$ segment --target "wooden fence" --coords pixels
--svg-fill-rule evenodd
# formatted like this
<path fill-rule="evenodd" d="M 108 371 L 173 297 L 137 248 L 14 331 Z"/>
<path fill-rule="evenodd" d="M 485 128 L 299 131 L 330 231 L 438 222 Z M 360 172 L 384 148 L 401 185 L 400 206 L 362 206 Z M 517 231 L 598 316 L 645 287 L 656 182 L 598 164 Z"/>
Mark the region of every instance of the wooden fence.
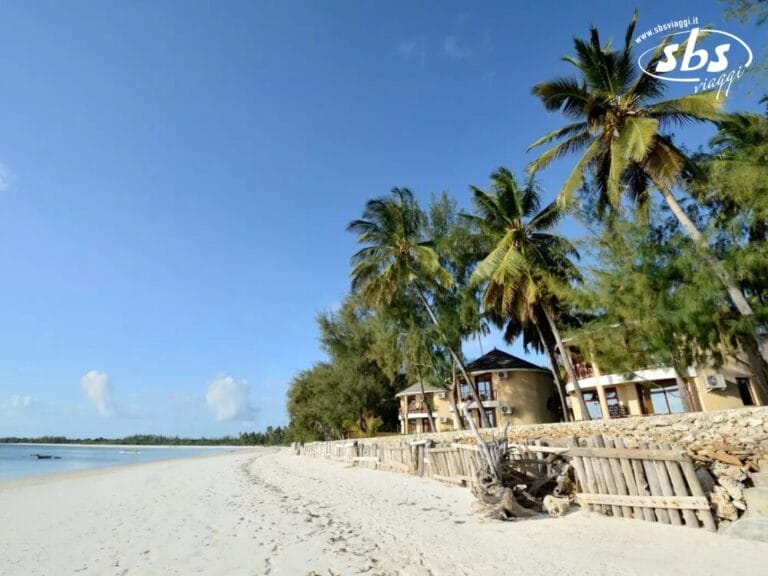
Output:
<path fill-rule="evenodd" d="M 583 507 L 603 514 L 692 527 L 702 527 L 715 532 L 716 526 L 709 502 L 702 489 L 692 461 L 685 452 L 665 444 L 657 445 L 649 444 L 627 449 L 622 438 L 595 436 L 579 442 L 576 438 L 569 439 L 569 449 L 565 454 L 571 458 L 580 490 L 576 495 L 577 502 Z"/>
<path fill-rule="evenodd" d="M 539 441 L 529 444 L 510 444 L 510 458 L 521 469 L 538 476 L 550 476 L 549 462 L 543 455 L 557 452 L 568 458 L 574 467 L 577 486 L 576 501 L 580 506 L 601 514 L 716 530 L 715 521 L 691 460 L 683 450 L 666 445 L 642 445 L 628 449 L 623 439 L 598 436 L 578 440 L 575 436 L 568 440 L 568 446 L 548 446 Z M 475 471 L 481 463 L 481 455 L 476 445 L 457 443 L 435 445 L 430 439 L 406 443 L 365 441 L 315 442 L 295 447 L 299 454 L 328 458 L 361 467 L 387 470 L 427 477 L 457 485 L 471 485 L 475 480 Z"/>

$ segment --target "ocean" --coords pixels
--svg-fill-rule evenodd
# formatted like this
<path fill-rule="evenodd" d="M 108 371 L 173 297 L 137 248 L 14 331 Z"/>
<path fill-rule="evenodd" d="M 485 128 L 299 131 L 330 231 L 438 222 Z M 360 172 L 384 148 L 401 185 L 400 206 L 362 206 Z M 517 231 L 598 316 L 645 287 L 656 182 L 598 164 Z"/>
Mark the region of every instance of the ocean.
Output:
<path fill-rule="evenodd" d="M 136 463 L 205 455 L 227 450 L 227 447 L 176 447 L 154 446 L 112 446 L 51 445 L 35 444 L 0 444 L 0 480 L 43 475 Z M 52 458 L 37 459 L 38 454 Z"/>

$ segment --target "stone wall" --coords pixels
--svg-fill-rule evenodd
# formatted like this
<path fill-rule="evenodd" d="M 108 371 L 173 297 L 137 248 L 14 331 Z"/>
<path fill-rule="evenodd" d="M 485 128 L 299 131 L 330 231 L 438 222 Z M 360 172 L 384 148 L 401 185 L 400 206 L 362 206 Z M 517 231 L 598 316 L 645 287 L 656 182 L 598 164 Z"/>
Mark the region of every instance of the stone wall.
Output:
<path fill-rule="evenodd" d="M 553 445 L 562 444 L 570 436 L 583 437 L 600 434 L 633 439 L 637 442 L 662 442 L 674 444 L 684 448 L 695 457 L 703 453 L 702 459 L 707 459 L 706 452 L 724 452 L 743 460 L 768 457 L 768 407 L 758 407 L 712 412 L 704 412 L 567 423 L 524 425 L 509 427 L 507 435 L 511 441 L 520 443 L 537 439 L 546 440 Z M 428 438 L 438 442 L 453 441 L 471 437 L 469 430 L 441 433 L 391 436 L 359 441 L 392 442 L 406 442 Z M 494 433 L 498 436 L 503 432 L 501 428 L 482 430 L 484 436 Z"/>

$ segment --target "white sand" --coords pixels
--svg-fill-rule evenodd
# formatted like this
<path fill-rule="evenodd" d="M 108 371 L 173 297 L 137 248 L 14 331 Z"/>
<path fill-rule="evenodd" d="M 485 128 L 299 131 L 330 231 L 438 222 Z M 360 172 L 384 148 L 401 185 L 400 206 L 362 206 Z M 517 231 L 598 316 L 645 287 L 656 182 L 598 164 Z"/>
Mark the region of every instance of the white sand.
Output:
<path fill-rule="evenodd" d="M 296 457 L 285 450 L 263 449 L 223 455 L 153 463 L 32 480 L 0 483 L 0 575 L 11 576 L 220 574 L 230 576 L 334 574 L 488 574 L 720 575 L 766 574 L 768 546 L 715 535 L 699 530 L 602 517 L 579 512 L 562 519 L 544 518 L 506 524 L 483 519 L 472 512 L 472 498 L 468 490 L 399 474 L 351 468 L 332 462 Z"/>

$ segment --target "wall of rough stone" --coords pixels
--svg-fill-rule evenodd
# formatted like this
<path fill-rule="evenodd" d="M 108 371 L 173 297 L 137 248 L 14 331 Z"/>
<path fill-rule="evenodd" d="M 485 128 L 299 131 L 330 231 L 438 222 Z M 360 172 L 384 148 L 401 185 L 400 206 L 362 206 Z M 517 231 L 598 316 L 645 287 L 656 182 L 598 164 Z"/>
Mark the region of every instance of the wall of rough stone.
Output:
<path fill-rule="evenodd" d="M 640 442 L 662 442 L 674 444 L 684 448 L 693 455 L 709 451 L 721 451 L 744 459 L 768 457 L 768 407 L 756 407 L 713 412 L 701 412 L 567 423 L 526 425 L 509 427 L 507 437 L 513 442 L 521 443 L 536 439 L 547 440 L 553 445 L 564 444 L 565 439 L 571 436 L 583 437 L 601 434 L 628 438 Z M 471 432 L 466 431 L 391 436 L 359 440 L 363 442 L 407 442 L 429 438 L 438 442 L 471 438 Z M 484 437 L 493 434 L 500 437 L 502 428 L 482 431 Z"/>

